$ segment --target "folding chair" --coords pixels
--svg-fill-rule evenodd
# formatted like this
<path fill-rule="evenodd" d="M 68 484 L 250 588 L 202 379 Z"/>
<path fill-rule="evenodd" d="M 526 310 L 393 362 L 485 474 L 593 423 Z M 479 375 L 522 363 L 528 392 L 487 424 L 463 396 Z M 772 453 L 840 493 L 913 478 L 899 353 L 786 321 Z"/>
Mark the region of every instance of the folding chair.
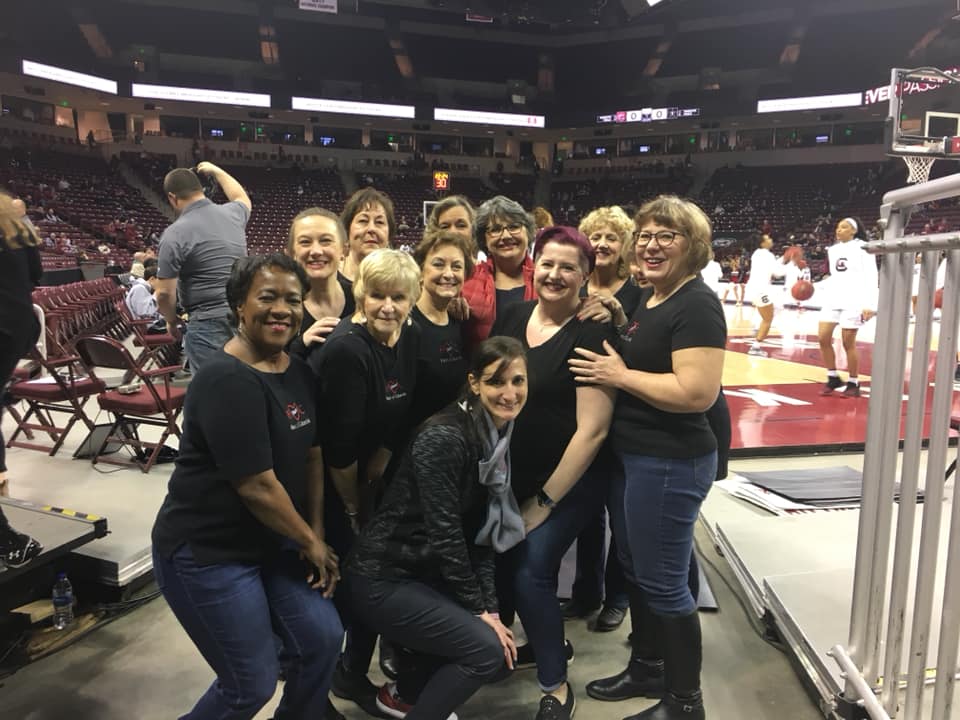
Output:
<path fill-rule="evenodd" d="M 181 368 L 178 364 L 149 370 L 143 369 L 120 342 L 105 336 L 91 336 L 78 339 L 75 347 L 93 377 L 95 367 L 122 370 L 140 384 L 140 389 L 131 394 L 124 394 L 116 390 L 101 392 L 98 396 L 98 403 L 101 409 L 113 414 L 114 421 L 93 458 L 93 465 L 99 461 L 126 466 L 136 465 L 145 473 L 150 471 L 170 434 L 182 436 L 177 421 L 183 407 L 186 389 L 171 386 L 172 375 Z M 134 456 L 129 462 L 101 456 L 112 442 L 130 448 Z M 158 426 L 162 430 L 160 440 L 155 442 L 140 439 L 139 425 Z"/>
<path fill-rule="evenodd" d="M 7 442 L 7 446 L 44 451 L 52 456 L 57 453 L 75 423 L 79 420 L 91 431 L 95 423 L 86 415 L 83 406 L 88 398 L 105 390 L 105 385 L 96 378 L 85 373 L 77 356 L 47 359 L 33 347 L 29 355 L 31 362 L 45 370 L 45 376 L 33 379 L 20 380 L 10 386 L 9 393 L 14 400 L 27 402 L 28 410 L 22 417 L 11 407 L 11 416 L 16 424 L 16 429 Z M 45 432 L 54 444 L 46 445 L 34 441 L 33 431 Z M 69 413 L 69 418 L 64 426 L 57 426 L 50 412 Z"/>
<path fill-rule="evenodd" d="M 126 325 L 128 325 L 134 336 L 134 346 L 142 348 L 141 353 L 134 359 L 139 367 L 146 368 L 151 361 L 159 366 L 176 364 L 179 358 L 179 352 L 176 341 L 170 333 L 156 334 L 150 334 L 146 331 L 154 321 L 149 319 L 139 319 L 134 317 L 129 308 L 125 299 L 120 299 L 115 302 L 116 310 Z"/>

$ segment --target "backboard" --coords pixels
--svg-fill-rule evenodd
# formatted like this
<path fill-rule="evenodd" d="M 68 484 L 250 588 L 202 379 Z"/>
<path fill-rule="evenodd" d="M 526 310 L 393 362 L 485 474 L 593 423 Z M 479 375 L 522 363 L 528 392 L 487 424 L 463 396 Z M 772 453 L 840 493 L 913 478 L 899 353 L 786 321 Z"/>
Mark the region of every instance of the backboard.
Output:
<path fill-rule="evenodd" d="M 894 68 L 891 73 L 887 127 L 888 155 L 931 155 L 937 158 L 947 158 L 960 159 L 960 143 L 955 143 L 953 138 L 960 138 L 960 67 L 944 70 L 933 68 L 920 68 L 914 69 Z"/>
<path fill-rule="evenodd" d="M 941 69 L 927 67 L 914 69 L 894 68 L 891 72 L 891 81 L 888 89 L 889 105 L 886 133 L 887 151 L 890 155 L 902 157 L 909 169 L 907 183 L 923 182 L 928 179 L 932 165 L 938 159 L 960 159 L 960 68 Z"/>

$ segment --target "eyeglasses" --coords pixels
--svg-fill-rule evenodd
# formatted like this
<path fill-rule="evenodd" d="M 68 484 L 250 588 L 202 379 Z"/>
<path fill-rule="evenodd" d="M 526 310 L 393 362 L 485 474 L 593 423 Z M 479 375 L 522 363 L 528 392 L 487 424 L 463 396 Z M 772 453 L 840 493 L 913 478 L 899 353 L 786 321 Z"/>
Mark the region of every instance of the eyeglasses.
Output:
<path fill-rule="evenodd" d="M 488 237 L 495 237 L 502 236 L 504 231 L 508 232 L 511 236 L 516 236 L 520 234 L 525 227 L 520 223 L 510 223 L 506 225 L 491 225 L 486 228 L 485 232 Z"/>
<path fill-rule="evenodd" d="M 635 232 L 633 236 L 634 240 L 639 244 L 644 245 L 648 245 L 652 240 L 656 240 L 657 244 L 662 248 L 669 247 L 673 245 L 677 237 L 682 237 L 683 233 L 672 231 L 660 231 L 656 233 L 644 232 Z"/>

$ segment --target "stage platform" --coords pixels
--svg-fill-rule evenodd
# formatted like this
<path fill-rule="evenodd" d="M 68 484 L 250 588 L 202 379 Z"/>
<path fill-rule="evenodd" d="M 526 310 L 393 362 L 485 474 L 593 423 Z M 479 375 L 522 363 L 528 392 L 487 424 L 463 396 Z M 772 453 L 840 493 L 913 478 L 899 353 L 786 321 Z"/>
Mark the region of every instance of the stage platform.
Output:
<path fill-rule="evenodd" d="M 44 548 L 41 554 L 28 564 L 17 568 L 0 566 L 0 585 L 11 581 L 18 576 L 41 566 L 51 563 L 107 534 L 107 518 L 49 505 L 43 506 L 7 498 L 0 498 L 0 507 L 12 527 L 19 532 L 24 533 L 36 539 Z"/>
<path fill-rule="evenodd" d="M 778 631 L 805 683 L 826 715 L 831 715 L 833 698 L 844 688 L 840 668 L 827 653 L 834 645 L 848 643 L 859 510 L 821 510 L 774 516 L 716 487 L 702 507 L 701 522 L 734 572 L 754 613 Z M 734 471 L 778 469 L 774 460 L 735 463 Z M 945 551 L 951 529 L 947 520 L 941 524 L 940 548 Z M 937 644 L 933 637 L 927 660 L 927 668 L 935 668 Z M 943 576 L 937 578 L 934 608 L 939 607 L 943 592 Z M 904 647 L 901 673 L 906 671 L 908 648 Z M 952 482 L 948 487 L 946 504 L 953 491 Z M 920 528 L 917 527 L 915 544 L 919 543 Z M 817 459 L 810 458 L 807 463 L 813 467 Z M 831 460 L 823 459 L 821 465 L 832 464 Z M 907 607 L 907 615 L 912 617 L 912 606 Z M 960 718 L 960 709 L 951 717 Z"/>

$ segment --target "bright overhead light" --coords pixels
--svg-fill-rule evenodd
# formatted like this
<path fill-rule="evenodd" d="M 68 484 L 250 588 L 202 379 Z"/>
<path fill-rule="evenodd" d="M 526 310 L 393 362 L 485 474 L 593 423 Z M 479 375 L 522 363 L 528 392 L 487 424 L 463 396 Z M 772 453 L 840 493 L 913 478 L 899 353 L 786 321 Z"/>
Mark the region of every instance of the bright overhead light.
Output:
<path fill-rule="evenodd" d="M 248 107 L 254 107 L 271 108 L 271 98 L 269 94 L 248 93 L 210 89 L 178 87 L 133 83 L 132 88 L 132 96 L 141 98 L 224 104 Z"/>
<path fill-rule="evenodd" d="M 108 79 L 43 64 L 27 60 L 22 60 L 22 74 L 62 83 L 83 87 L 116 95 L 118 94 L 118 83 Z"/>
<path fill-rule="evenodd" d="M 332 99 L 297 97 L 292 97 L 291 107 L 295 110 L 343 114 L 415 119 L 415 106 L 349 101 Z"/>

